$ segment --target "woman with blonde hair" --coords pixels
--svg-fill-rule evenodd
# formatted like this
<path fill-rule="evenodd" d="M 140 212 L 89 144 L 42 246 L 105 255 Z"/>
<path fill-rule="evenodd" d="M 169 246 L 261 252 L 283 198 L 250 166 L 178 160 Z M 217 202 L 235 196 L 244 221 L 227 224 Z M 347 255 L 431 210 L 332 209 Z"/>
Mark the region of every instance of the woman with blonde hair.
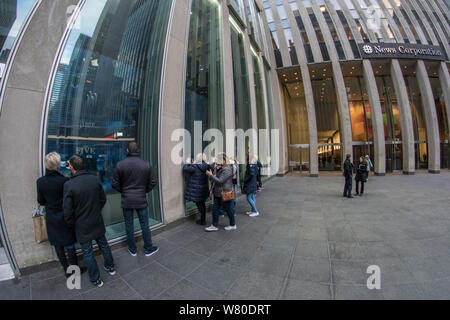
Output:
<path fill-rule="evenodd" d="M 189 174 L 187 187 L 185 193 L 185 200 L 194 202 L 196 205 L 200 214 L 200 219 L 195 222 L 200 225 L 206 225 L 206 201 L 209 195 L 209 191 L 208 178 L 206 174 L 210 167 L 206 162 L 206 155 L 201 153 L 196 156 L 196 160 L 194 163 L 190 163 L 189 158 L 183 169 L 183 171 Z"/>
<path fill-rule="evenodd" d="M 58 153 L 53 152 L 45 156 L 45 162 L 46 172 L 45 176 L 37 180 L 37 197 L 38 203 L 46 208 L 46 223 L 48 236 L 50 244 L 54 246 L 57 255 L 67 277 L 66 271 L 69 265 L 78 265 L 78 261 L 74 245 L 76 241 L 75 233 L 74 229 L 68 227 L 64 220 L 63 207 L 63 191 L 64 185 L 69 179 L 62 175 L 59 171 L 61 164 L 61 158 Z M 65 252 L 67 249 L 68 261 Z M 86 269 L 82 268 L 83 273 Z"/>
<path fill-rule="evenodd" d="M 204 230 L 210 232 L 219 231 L 218 226 L 220 210 L 221 206 L 227 213 L 231 224 L 224 229 L 228 231 L 237 229 L 235 221 L 234 203 L 234 199 L 226 201 L 223 198 L 223 192 L 233 191 L 233 171 L 228 162 L 227 157 L 223 152 L 216 157 L 216 163 L 213 173 L 210 169 L 206 173 L 210 178 L 212 182 L 211 190 L 211 194 L 213 201 L 213 210 L 212 214 L 213 218 L 212 225 Z"/>

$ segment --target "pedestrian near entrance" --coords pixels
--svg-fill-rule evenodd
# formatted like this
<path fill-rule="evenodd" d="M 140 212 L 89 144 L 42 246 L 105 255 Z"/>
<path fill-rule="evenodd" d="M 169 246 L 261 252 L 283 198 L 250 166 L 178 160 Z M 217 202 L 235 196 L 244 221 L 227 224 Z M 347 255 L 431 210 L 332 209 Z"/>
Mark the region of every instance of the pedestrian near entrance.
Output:
<path fill-rule="evenodd" d="M 251 207 L 251 211 L 246 213 L 251 217 L 255 217 L 259 216 L 259 212 L 256 207 L 256 201 L 255 197 L 258 190 L 258 174 L 259 168 L 257 159 L 254 156 L 251 161 L 247 165 L 244 182 L 244 192 L 247 196 L 247 200 Z"/>
<path fill-rule="evenodd" d="M 367 175 L 366 182 L 368 181 L 368 177 L 370 173 L 370 172 L 373 168 L 373 164 L 368 154 L 367 156 L 366 154 L 365 159 L 367 167 Z"/>
<path fill-rule="evenodd" d="M 111 186 L 121 194 L 121 202 L 125 223 L 128 248 L 130 255 L 137 256 L 137 249 L 134 231 L 134 211 L 136 211 L 140 223 L 144 245 L 144 254 L 148 257 L 156 253 L 160 249 L 153 245 L 149 223 L 149 217 L 147 197 L 147 193 L 151 192 L 157 184 L 157 179 L 153 172 L 151 165 L 146 161 L 140 158 L 140 150 L 139 146 L 135 141 L 128 144 L 127 153 L 127 158 L 121 161 L 117 164 Z"/>
<path fill-rule="evenodd" d="M 353 162 L 352 164 L 351 159 L 351 155 L 347 153 L 346 158 L 346 159 L 344 163 L 344 172 L 343 174 L 345 178 L 345 186 L 343 195 L 344 197 L 353 198 L 352 194 L 352 180 L 354 168 Z"/>
<path fill-rule="evenodd" d="M 104 258 L 104 269 L 111 275 L 115 274 L 114 262 L 111 250 L 105 236 L 106 232 L 104 221 L 101 213 L 102 209 L 106 203 L 106 196 L 102 186 L 96 176 L 89 174 L 85 167 L 83 159 L 76 155 L 71 158 L 68 163 L 68 168 L 72 173 L 72 178 L 64 184 L 64 198 L 63 202 L 64 214 L 64 218 L 69 227 L 75 227 L 76 237 L 81 246 L 83 254 L 83 258 L 88 270 L 90 281 L 98 287 L 102 287 L 103 285 L 97 263 L 94 256 L 92 242 L 95 240 Z"/>
<path fill-rule="evenodd" d="M 212 225 L 204 230 L 210 232 L 219 231 L 218 226 L 220 210 L 221 206 L 224 209 L 228 216 L 230 225 L 224 228 L 228 231 L 236 230 L 235 216 L 234 199 L 227 201 L 223 199 L 224 194 L 228 193 L 233 190 L 233 172 L 231 167 L 229 166 L 227 157 L 223 152 L 217 156 L 214 171 L 208 170 L 207 174 L 210 178 L 212 182 L 211 189 L 211 197 L 213 201 L 213 210 L 212 214 L 213 218 Z"/>
<path fill-rule="evenodd" d="M 209 191 L 208 176 L 206 175 L 206 171 L 210 170 L 210 166 L 206 162 L 206 155 L 202 154 L 196 156 L 196 160 L 194 163 L 190 163 L 190 159 L 187 159 L 186 163 L 183 167 L 183 171 L 189 174 L 188 182 L 187 187 L 185 193 L 185 200 L 194 202 L 196 205 L 200 214 L 200 219 L 195 222 L 200 225 L 206 225 L 206 201 L 209 195 Z"/>
<path fill-rule="evenodd" d="M 45 156 L 46 175 L 37 180 L 37 200 L 39 204 L 46 207 L 46 224 L 47 232 L 50 244 L 54 247 L 58 258 L 64 270 L 66 277 L 68 277 L 67 268 L 71 265 L 78 265 L 78 261 L 75 248 L 76 238 L 74 228 L 70 228 L 66 223 L 64 219 L 63 204 L 63 199 L 64 185 L 69 179 L 63 176 L 59 171 L 61 163 L 61 158 L 58 153 L 53 152 Z M 85 272 L 87 268 L 82 268 L 80 271 Z M 67 251 L 68 260 L 67 261 L 66 252 Z"/>
<path fill-rule="evenodd" d="M 368 173 L 367 168 L 367 164 L 366 160 L 362 157 L 360 157 L 358 165 L 355 179 L 356 183 L 356 195 L 358 195 L 362 196 L 364 192 L 364 185 L 367 180 Z M 359 185 L 361 182 L 361 190 L 359 190 Z"/>

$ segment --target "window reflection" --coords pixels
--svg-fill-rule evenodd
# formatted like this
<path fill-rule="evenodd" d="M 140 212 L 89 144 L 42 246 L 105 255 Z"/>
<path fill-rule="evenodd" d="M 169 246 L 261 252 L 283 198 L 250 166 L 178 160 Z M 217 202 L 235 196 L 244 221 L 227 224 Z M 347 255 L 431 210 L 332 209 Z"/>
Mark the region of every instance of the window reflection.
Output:
<path fill-rule="evenodd" d="M 109 239 L 120 237 L 125 234 L 120 203 L 120 195 L 111 188 L 111 180 L 116 163 L 125 158 L 127 144 L 131 141 L 136 141 L 141 144 L 142 157 L 151 163 L 155 171 L 158 172 L 158 129 L 159 91 L 167 25 L 172 1 L 133 0 L 88 0 L 82 9 L 79 19 L 69 37 L 56 73 L 48 112 L 46 152 L 58 151 L 65 161 L 74 154 L 79 154 L 85 159 L 87 170 L 98 176 L 108 196 L 108 201 L 103 213 Z M 151 225 L 161 222 L 158 191 L 154 190 L 149 196 Z M 68 170 L 63 169 L 64 174 L 69 175 Z"/>
<path fill-rule="evenodd" d="M 1 0 L 0 3 L 0 81 L 3 77 L 3 75 L 6 65 L 6 63 L 19 32 L 27 16 L 31 10 L 36 0 Z"/>

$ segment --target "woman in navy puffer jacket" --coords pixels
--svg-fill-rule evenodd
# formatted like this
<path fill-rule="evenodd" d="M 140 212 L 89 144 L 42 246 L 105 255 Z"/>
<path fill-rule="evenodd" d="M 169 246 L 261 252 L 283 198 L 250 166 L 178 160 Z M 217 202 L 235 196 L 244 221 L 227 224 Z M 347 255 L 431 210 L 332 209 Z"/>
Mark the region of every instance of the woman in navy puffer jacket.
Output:
<path fill-rule="evenodd" d="M 206 225 L 206 206 L 205 202 L 209 196 L 209 189 L 208 178 L 206 174 L 206 171 L 210 170 L 210 166 L 205 162 L 206 158 L 205 154 L 199 154 L 196 158 L 196 162 L 193 164 L 188 163 L 184 165 L 183 170 L 189 174 L 188 182 L 187 187 L 185 193 L 185 200 L 195 202 L 200 213 L 200 218 L 197 222 L 197 224 L 202 225 Z"/>
<path fill-rule="evenodd" d="M 244 181 L 244 193 L 247 194 L 247 200 L 251 207 L 251 211 L 246 213 L 251 217 L 256 217 L 260 215 L 256 207 L 256 201 L 255 196 L 257 192 L 258 188 L 258 184 L 257 179 L 259 169 L 258 166 L 256 157 L 253 157 L 250 163 L 248 163 Z"/>

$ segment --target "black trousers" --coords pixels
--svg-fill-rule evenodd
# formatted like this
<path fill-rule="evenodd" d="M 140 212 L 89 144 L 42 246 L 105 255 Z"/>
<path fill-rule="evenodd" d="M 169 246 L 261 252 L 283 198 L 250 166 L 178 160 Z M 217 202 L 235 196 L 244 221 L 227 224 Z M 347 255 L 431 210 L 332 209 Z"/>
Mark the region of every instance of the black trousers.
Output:
<path fill-rule="evenodd" d="M 346 176 L 345 179 L 345 184 L 344 193 L 344 197 L 349 197 L 351 196 L 352 188 L 352 176 Z"/>
<path fill-rule="evenodd" d="M 75 247 L 67 249 L 67 253 L 68 259 L 67 259 L 64 246 L 55 246 L 55 250 L 59 260 L 61 264 L 65 271 L 66 271 L 69 265 L 78 265 L 78 261 L 76 253 Z"/>
<path fill-rule="evenodd" d="M 205 201 L 200 201 L 202 202 L 196 202 L 196 205 L 200 213 L 200 220 L 201 222 L 205 222 L 206 218 L 206 206 Z"/>
<path fill-rule="evenodd" d="M 363 194 L 364 192 L 364 186 L 365 182 L 364 181 L 356 180 L 356 194 Z M 359 192 L 359 183 L 361 183 L 361 189 Z"/>

